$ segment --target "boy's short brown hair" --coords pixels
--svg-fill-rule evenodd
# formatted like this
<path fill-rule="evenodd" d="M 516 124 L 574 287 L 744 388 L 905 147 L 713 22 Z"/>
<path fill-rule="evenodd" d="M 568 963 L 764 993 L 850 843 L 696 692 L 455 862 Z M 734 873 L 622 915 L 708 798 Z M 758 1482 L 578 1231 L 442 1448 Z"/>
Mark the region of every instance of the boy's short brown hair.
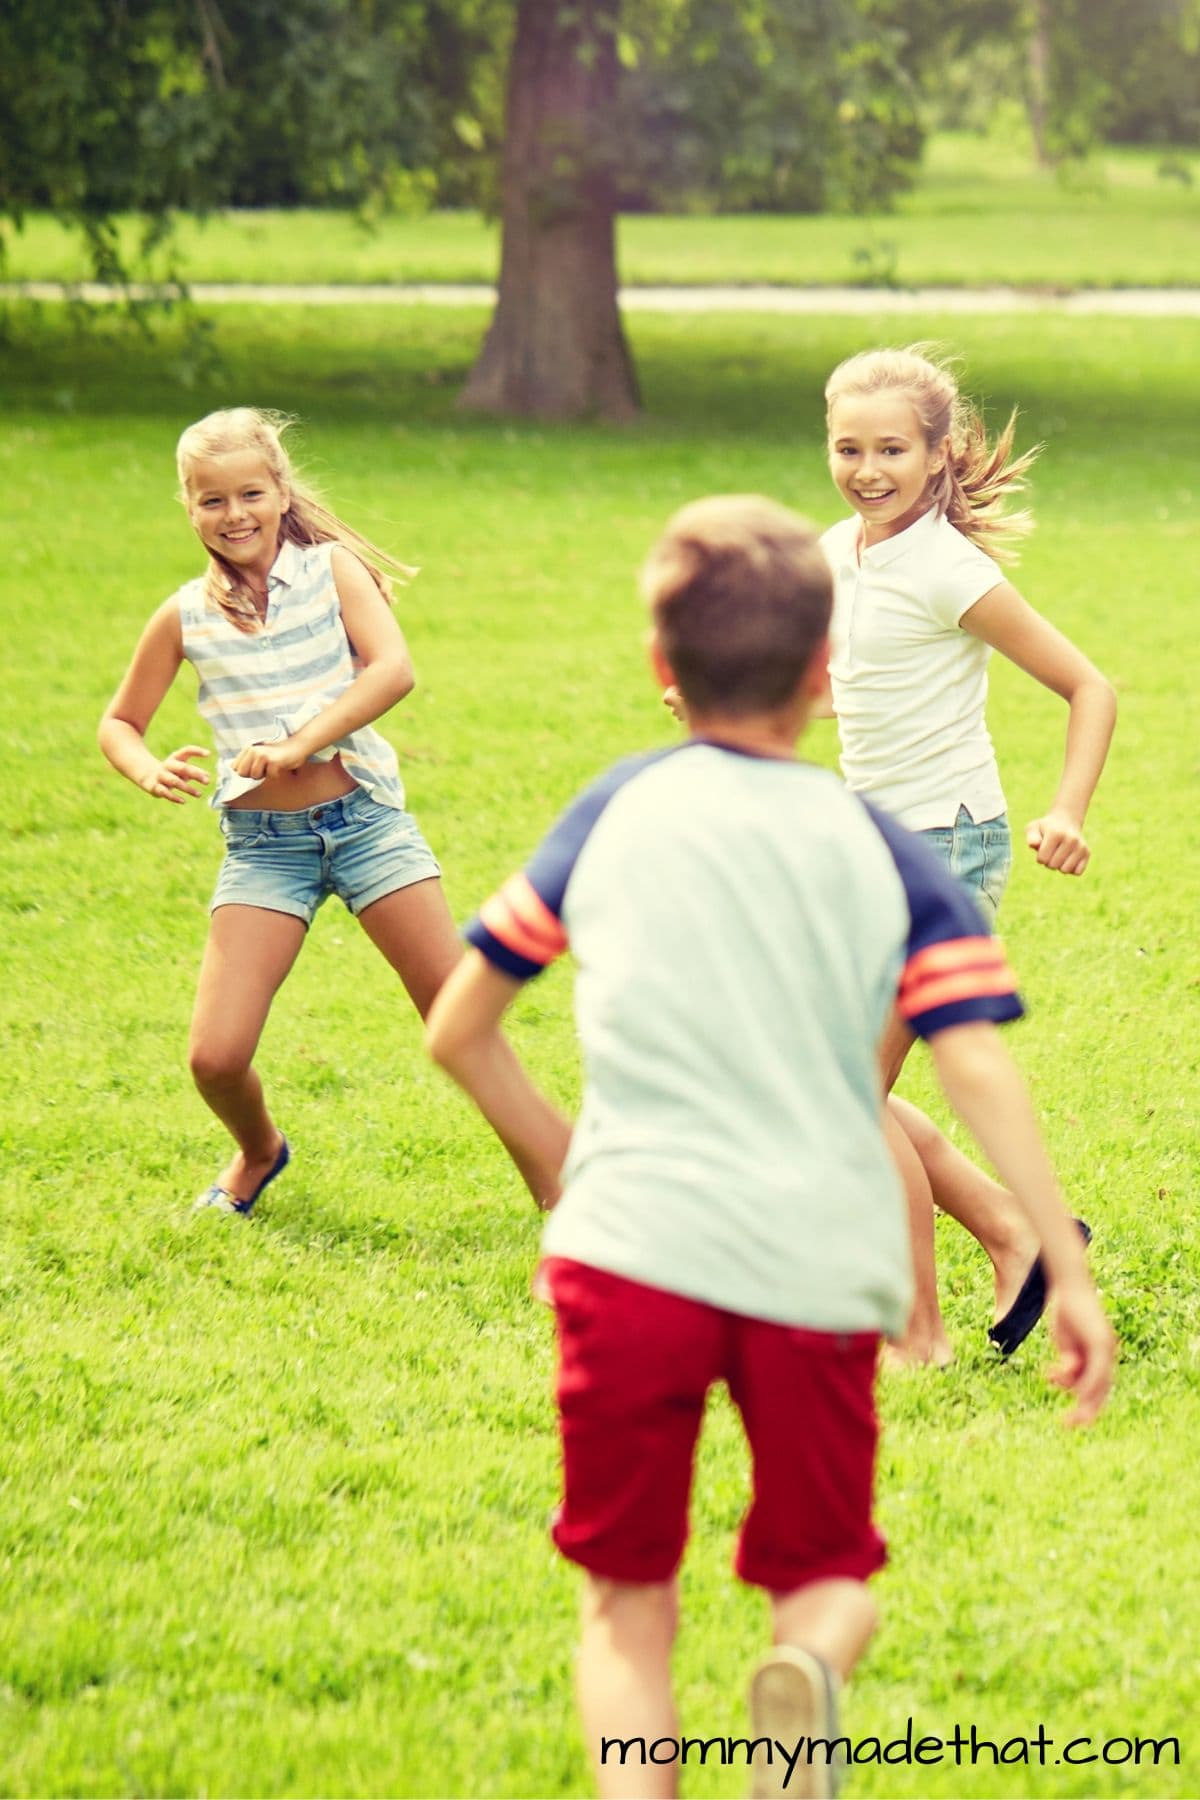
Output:
<path fill-rule="evenodd" d="M 660 645 L 686 702 L 699 712 L 718 711 L 735 717 L 776 710 L 791 699 L 829 625 L 832 603 L 832 578 L 812 525 L 796 513 L 759 495 L 715 496 L 687 505 L 673 516 L 645 564 L 641 581 Z"/>

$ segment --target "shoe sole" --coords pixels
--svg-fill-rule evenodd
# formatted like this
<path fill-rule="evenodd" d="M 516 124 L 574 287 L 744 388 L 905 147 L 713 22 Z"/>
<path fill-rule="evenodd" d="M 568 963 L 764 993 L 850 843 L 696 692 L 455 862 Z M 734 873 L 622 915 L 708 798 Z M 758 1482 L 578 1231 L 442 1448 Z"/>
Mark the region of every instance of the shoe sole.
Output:
<path fill-rule="evenodd" d="M 805 1760 L 813 1739 L 831 1742 L 838 1736 L 837 1716 L 830 1672 L 818 1657 L 797 1647 L 779 1646 L 763 1661 L 750 1680 L 750 1704 L 753 1740 L 769 1739 L 769 1752 L 755 1747 L 751 1763 L 751 1800 L 831 1800 L 837 1793 L 839 1766 L 819 1752 L 813 1760 Z M 776 1746 L 780 1745 L 792 1754 L 803 1740 L 803 1750 L 791 1768 Z"/>

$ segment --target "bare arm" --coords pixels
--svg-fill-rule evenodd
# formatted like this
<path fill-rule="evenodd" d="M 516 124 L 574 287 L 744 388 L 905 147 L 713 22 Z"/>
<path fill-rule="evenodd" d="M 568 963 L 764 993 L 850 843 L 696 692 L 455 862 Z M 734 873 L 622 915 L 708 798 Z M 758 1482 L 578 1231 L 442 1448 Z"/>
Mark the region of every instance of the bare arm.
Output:
<path fill-rule="evenodd" d="M 540 1209 L 552 1209 L 561 1192 L 560 1176 L 570 1142 L 571 1125 L 533 1084 L 499 1029 L 500 1019 L 522 984 L 496 968 L 476 949 L 470 949 L 440 990 L 427 1019 L 425 1042 L 432 1057 L 464 1088 L 505 1145 Z"/>
<path fill-rule="evenodd" d="M 930 1038 L 930 1047 L 944 1091 L 1030 1220 L 1041 1241 L 1041 1252 L 1056 1303 L 1052 1329 L 1061 1358 L 1050 1379 L 1075 1391 L 1076 1405 L 1066 1420 L 1070 1424 L 1089 1424 L 1102 1408 L 1112 1384 L 1116 1341 L 1096 1295 L 1077 1233 L 1064 1206 L 1052 1168 L 1044 1148 L 1025 1085 L 992 1024 L 974 1023 L 951 1027 Z"/>
<path fill-rule="evenodd" d="M 1116 719 L 1116 697 L 1112 686 L 1077 647 L 1027 603 L 1012 584 L 1002 581 L 968 609 L 960 621 L 962 628 L 996 649 L 1068 703 L 1069 713 L 1063 769 L 1050 809 L 1027 827 L 1026 840 L 1044 866 L 1069 874 L 1082 874 L 1091 855 L 1083 834 L 1084 819 L 1105 762 Z"/>
<path fill-rule="evenodd" d="M 192 766 L 192 759 L 210 755 L 205 747 L 187 744 L 160 760 L 149 750 L 144 737 L 183 660 L 182 634 L 176 602 L 172 598 L 158 609 L 143 632 L 122 682 L 103 715 L 98 730 L 99 745 L 113 767 L 153 797 L 180 804 L 197 795 L 209 779 L 207 773 Z"/>
<path fill-rule="evenodd" d="M 359 728 L 373 722 L 411 691 L 415 679 L 408 648 L 394 615 L 359 558 L 339 545 L 332 552 L 331 565 L 345 630 L 362 668 L 350 686 L 311 720 L 282 742 L 247 746 L 234 761 L 234 773 L 251 778 L 263 778 L 295 770 L 315 754 Z"/>

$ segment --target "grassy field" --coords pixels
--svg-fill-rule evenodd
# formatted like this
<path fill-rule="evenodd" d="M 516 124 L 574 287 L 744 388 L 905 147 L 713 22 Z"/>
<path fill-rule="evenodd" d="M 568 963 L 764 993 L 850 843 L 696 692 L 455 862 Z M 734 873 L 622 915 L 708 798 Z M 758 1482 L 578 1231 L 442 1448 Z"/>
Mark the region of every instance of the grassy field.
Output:
<path fill-rule="evenodd" d="M 621 278 L 630 285 L 769 282 L 790 285 L 858 283 L 907 286 L 1012 284 L 1040 288 L 1195 285 L 1200 281 L 1200 154 L 1108 148 L 1083 170 L 1061 176 L 1032 169 L 1027 155 L 963 133 L 931 138 L 920 180 L 892 214 L 863 217 L 623 217 L 618 225 Z M 393 218 L 369 229 L 345 213 L 229 213 L 207 224 L 181 220 L 174 256 L 185 278 L 197 282 L 483 282 L 494 280 L 498 265 L 498 229 L 475 214 L 448 212 Z M 47 218 L 32 217 L 9 241 L 5 278 L 75 280 L 88 274 L 77 240 Z M 136 232 L 125 232 L 127 254 L 135 253 Z M 160 254 L 150 267 L 162 274 L 168 261 Z"/>
<path fill-rule="evenodd" d="M 556 430 L 463 419 L 451 406 L 484 324 L 478 312 L 313 311 L 283 307 L 222 313 L 223 373 L 182 392 L 160 345 L 104 333 L 76 341 L 48 309 L 0 353 L 7 697 L 0 737 L 10 816 L 0 890 L 6 956 L 0 1031 L 9 1078 L 0 1256 L 0 1793 L 557 1796 L 590 1791 L 570 1694 L 576 1584 L 544 1536 L 556 1482 L 549 1320 L 527 1295 L 538 1225 L 501 1153 L 421 1052 L 415 1020 L 349 916 L 327 906 L 269 1024 L 261 1060 L 295 1159 L 252 1223 L 189 1215 L 188 1202 L 223 1159 L 219 1133 L 189 1085 L 182 1053 L 219 841 L 207 809 L 156 806 L 101 764 L 93 729 L 145 616 L 199 561 L 173 492 L 173 441 L 186 420 L 233 398 L 291 408 L 305 419 L 306 464 L 353 520 L 424 570 L 399 604 L 421 685 L 386 722 L 460 917 L 519 862 L 578 784 L 622 751 L 673 736 L 642 664 L 633 570 L 670 509 L 707 490 L 761 489 L 828 521 L 839 511 L 821 459 L 819 393 L 834 359 L 894 330 L 887 320 L 638 317 L 631 325 L 648 411 L 632 430 Z M 1006 1368 L 984 1354 L 988 1285 L 979 1254 L 950 1226 L 939 1235 L 956 1366 L 886 1382 L 879 1506 L 895 1560 L 877 1584 L 886 1622 L 850 1694 L 844 1719 L 856 1740 L 977 1730 L 1005 1748 L 1006 1765 L 856 1768 L 852 1796 L 1196 1795 L 1195 1640 L 1200 1229 L 1197 1225 L 1195 861 L 1195 445 L 1200 326 L 1043 318 L 905 322 L 908 331 L 953 337 L 994 418 L 1020 400 L 1024 441 L 1046 440 L 1021 584 L 1120 684 L 1119 739 L 1090 824 L 1095 861 L 1080 883 L 1019 863 L 1002 917 L 1031 1013 L 1011 1034 L 1074 1207 L 1095 1225 L 1094 1266 L 1124 1345 L 1112 1408 L 1087 1438 L 1061 1431 L 1040 1336 Z M 764 1633 L 761 1602 L 734 1588 L 726 1564 L 747 1481 L 737 1429 L 719 1398 L 700 1465 L 677 1670 L 686 1732 L 741 1733 L 743 1678 Z M 1017 827 L 1047 804 L 1061 752 L 1062 706 L 1007 666 L 996 669 L 991 717 Z M 578 1084 L 565 968 L 523 997 L 514 1034 L 537 1074 L 568 1104 Z M 197 733 L 186 671 L 152 731 L 163 749 Z M 690 1796 L 740 1793 L 742 1770 L 690 1770 Z M 1121 1741 L 1171 1736 L 1181 1753 L 1157 1767 Z M 1041 1724 L 1056 1743 L 1044 1769 L 1014 1759 Z M 1086 1736 L 1092 1764 L 1056 1762 L 1063 1741 Z M 832 762 L 832 728 L 820 726 L 810 752 Z M 937 1106 L 921 1064 L 906 1091 Z"/>

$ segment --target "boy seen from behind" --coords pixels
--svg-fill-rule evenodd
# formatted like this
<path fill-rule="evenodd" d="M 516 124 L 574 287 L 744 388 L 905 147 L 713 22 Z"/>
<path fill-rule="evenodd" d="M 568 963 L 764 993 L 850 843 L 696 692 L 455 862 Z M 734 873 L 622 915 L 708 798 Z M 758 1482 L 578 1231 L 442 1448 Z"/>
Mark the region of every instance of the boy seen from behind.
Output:
<path fill-rule="evenodd" d="M 844 789 L 834 775 L 796 760 L 794 746 L 825 683 L 832 580 L 811 527 L 768 500 L 744 496 L 702 500 L 675 515 L 645 568 L 655 679 L 682 691 L 690 736 L 679 748 L 625 759 L 588 788 L 466 930 L 472 949 L 447 981 L 430 1015 L 428 1045 L 502 1136 L 548 1219 L 542 1269 L 557 1315 L 564 1493 L 552 1533 L 560 1551 L 587 1571 L 577 1683 L 585 1736 L 603 1795 L 674 1793 L 675 1764 L 605 1754 L 605 1740 L 678 1738 L 670 1670 L 694 1451 L 709 1386 L 724 1380 L 743 1421 L 753 1460 L 753 1497 L 737 1543 L 737 1574 L 768 1592 L 775 1647 L 751 1680 L 756 1794 L 830 1793 L 835 1693 L 864 1650 L 877 1620 L 866 1582 L 886 1556 L 871 1510 L 877 1433 L 873 1389 L 879 1337 L 903 1332 L 912 1293 L 905 1205 L 883 1135 L 878 1043 L 896 1000 L 913 1031 L 928 1039 L 944 1090 L 1033 1221 L 1056 1299 L 1057 1383 L 1076 1392 L 1071 1424 L 1094 1419 L 1110 1387 L 1115 1347 L 1018 1075 L 994 1027 L 1021 1013 L 1012 974 L 973 906 L 925 846 Z M 506 1055 L 498 1022 L 519 988 L 569 946 L 577 960 L 576 1013 L 585 1067 L 585 1095 L 574 1131 Z"/>

